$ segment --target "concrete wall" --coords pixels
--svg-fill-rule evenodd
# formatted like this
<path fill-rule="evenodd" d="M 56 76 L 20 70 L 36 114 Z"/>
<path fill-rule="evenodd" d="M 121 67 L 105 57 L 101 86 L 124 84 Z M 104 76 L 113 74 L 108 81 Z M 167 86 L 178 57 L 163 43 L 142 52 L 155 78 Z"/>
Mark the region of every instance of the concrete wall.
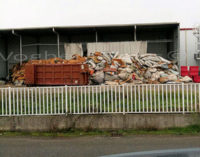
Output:
<path fill-rule="evenodd" d="M 73 129 L 77 129 L 90 130 L 94 129 L 103 130 L 130 129 L 161 129 L 175 127 L 183 127 L 194 124 L 200 124 L 200 115 L 188 114 L 124 114 L 126 115 L 118 114 L 108 114 L 104 115 L 70 115 L 64 116 L 66 115 L 60 116 L 29 116 L 7 117 L 0 117 L 0 131 L 53 131 Z"/>

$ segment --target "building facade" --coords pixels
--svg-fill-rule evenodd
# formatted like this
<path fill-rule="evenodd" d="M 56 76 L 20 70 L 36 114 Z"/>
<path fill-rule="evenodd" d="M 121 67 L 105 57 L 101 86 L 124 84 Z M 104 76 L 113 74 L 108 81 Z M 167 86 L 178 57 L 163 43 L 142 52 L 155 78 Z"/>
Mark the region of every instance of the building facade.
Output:
<path fill-rule="evenodd" d="M 174 60 L 179 62 L 179 23 L 155 23 L 153 24 L 139 24 L 117 25 L 109 25 L 89 26 L 57 27 L 35 28 L 8 29 L 0 30 L 0 72 L 0 78 L 6 78 L 7 75 L 8 77 L 9 71 L 15 63 L 21 63 L 30 59 L 43 59 L 55 57 L 55 56 L 63 58 L 66 56 L 64 47 L 65 43 L 80 43 L 83 50 L 83 55 L 87 57 L 87 43 L 95 43 L 122 42 L 145 41 L 147 42 L 147 53 L 155 53 L 165 58 L 170 60 Z"/>

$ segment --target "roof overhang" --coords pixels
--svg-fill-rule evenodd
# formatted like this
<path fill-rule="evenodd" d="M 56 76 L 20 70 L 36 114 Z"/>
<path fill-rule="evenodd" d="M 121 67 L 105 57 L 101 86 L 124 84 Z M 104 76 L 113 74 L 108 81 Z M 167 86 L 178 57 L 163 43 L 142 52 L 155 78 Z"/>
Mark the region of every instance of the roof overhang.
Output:
<path fill-rule="evenodd" d="M 179 23 L 177 22 L 167 22 L 165 23 L 144 23 L 128 24 L 119 24 L 97 25 L 82 25 L 66 26 L 56 26 L 40 27 L 33 27 L 11 28 L 0 28 L 0 31 L 13 30 L 13 29 L 16 30 L 23 30 L 38 29 L 51 29 L 53 28 L 58 29 L 67 28 L 65 29 L 70 28 L 93 28 L 108 27 L 123 27 L 144 26 L 151 26 L 172 25 L 179 25 Z"/>
<path fill-rule="evenodd" d="M 36 33 L 40 34 L 41 33 L 52 33 L 53 28 L 54 29 L 59 32 L 76 32 L 85 31 L 89 32 L 102 31 L 113 31 L 117 30 L 122 31 L 127 31 L 134 30 L 135 25 L 137 27 L 137 31 L 139 28 L 140 30 L 147 29 L 154 29 L 163 28 L 161 29 L 168 28 L 176 28 L 180 25 L 179 24 L 178 22 L 169 22 L 167 23 L 147 23 L 129 24 L 121 24 L 103 25 L 90 25 L 64 26 L 58 26 L 40 27 L 34 27 L 18 28 L 14 28 L 0 29 L 0 33 L 7 34 L 11 33 L 12 31 L 13 30 L 14 30 L 19 33 L 23 34 Z"/>

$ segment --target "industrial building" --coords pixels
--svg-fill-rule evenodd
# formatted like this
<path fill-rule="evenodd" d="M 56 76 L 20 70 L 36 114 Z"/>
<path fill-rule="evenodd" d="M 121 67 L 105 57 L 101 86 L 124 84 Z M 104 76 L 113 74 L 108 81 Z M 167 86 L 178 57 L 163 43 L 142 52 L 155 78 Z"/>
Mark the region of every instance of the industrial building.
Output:
<path fill-rule="evenodd" d="M 65 49 L 65 44 L 78 44 L 81 46 L 82 54 L 80 55 L 87 56 L 88 54 L 88 44 L 90 44 L 94 49 L 98 43 L 102 43 L 100 47 L 109 47 L 108 50 L 111 51 L 120 51 L 124 53 L 130 51 L 131 51 L 131 45 L 135 42 L 143 41 L 147 43 L 147 53 L 155 53 L 167 59 L 172 60 L 178 61 L 178 64 L 180 64 L 179 55 L 179 23 L 155 23 L 151 24 L 138 24 L 116 25 L 81 26 L 54 27 L 36 28 L 5 29 L 0 29 L 0 50 L 1 54 L 0 59 L 0 78 L 6 78 L 8 75 L 11 68 L 14 64 L 29 60 L 30 59 L 44 59 L 53 57 L 57 56 L 58 57 L 65 58 L 69 57 L 72 53 L 76 53 L 76 50 L 71 50 L 72 52 L 67 53 Z M 113 47 L 113 43 L 118 43 L 118 49 Z M 112 43 L 112 46 L 106 45 L 108 43 Z"/>

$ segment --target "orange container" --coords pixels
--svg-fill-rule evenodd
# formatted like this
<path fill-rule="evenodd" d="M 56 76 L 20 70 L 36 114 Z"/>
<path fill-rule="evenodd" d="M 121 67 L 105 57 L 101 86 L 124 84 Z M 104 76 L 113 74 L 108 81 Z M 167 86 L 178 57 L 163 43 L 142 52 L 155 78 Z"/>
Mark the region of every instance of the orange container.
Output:
<path fill-rule="evenodd" d="M 89 82 L 89 74 L 88 65 L 86 64 L 27 64 L 25 67 L 25 84 L 28 85 L 87 85 Z"/>

